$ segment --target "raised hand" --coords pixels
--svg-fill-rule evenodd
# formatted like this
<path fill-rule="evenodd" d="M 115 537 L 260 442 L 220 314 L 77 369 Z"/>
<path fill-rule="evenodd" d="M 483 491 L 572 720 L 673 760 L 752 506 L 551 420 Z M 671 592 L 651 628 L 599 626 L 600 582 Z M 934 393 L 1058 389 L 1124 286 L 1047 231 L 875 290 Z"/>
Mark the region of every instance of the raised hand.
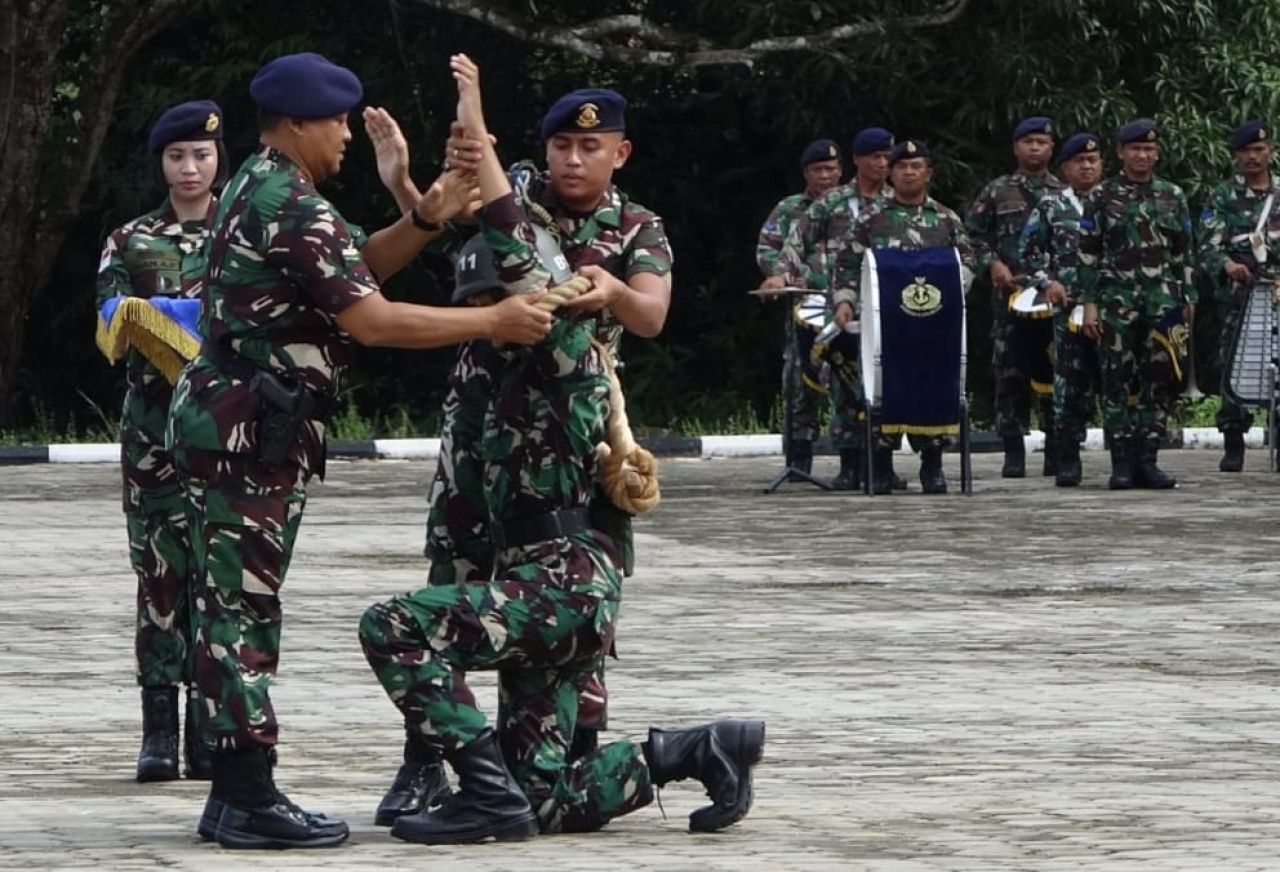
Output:
<path fill-rule="evenodd" d="M 466 54 L 457 54 L 450 57 L 450 67 L 458 89 L 457 119 L 465 128 L 469 138 L 482 140 L 488 135 L 483 113 L 479 68 Z"/>
<path fill-rule="evenodd" d="M 367 106 L 362 113 L 366 133 L 374 146 L 379 176 L 384 185 L 390 190 L 394 190 L 405 183 L 409 178 L 409 152 L 406 140 L 398 123 L 388 111 L 381 107 Z"/>
<path fill-rule="evenodd" d="M 438 223 L 454 219 L 458 217 L 471 218 L 473 213 L 473 205 L 479 198 L 475 175 L 456 169 L 450 169 L 439 176 L 432 184 L 417 205 L 418 213 L 427 220 Z"/>

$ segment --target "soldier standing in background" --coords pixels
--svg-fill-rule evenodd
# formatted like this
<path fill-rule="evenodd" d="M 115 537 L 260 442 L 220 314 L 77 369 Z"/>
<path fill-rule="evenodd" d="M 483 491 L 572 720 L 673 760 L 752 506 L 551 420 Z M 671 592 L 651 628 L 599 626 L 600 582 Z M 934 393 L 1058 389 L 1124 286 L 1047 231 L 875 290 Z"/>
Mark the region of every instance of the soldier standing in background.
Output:
<path fill-rule="evenodd" d="M 1059 154 L 1059 168 L 1068 187 L 1062 193 L 1045 195 L 1032 212 L 1024 231 L 1019 258 L 1035 286 L 1044 292 L 1046 300 L 1057 308 L 1054 316 L 1054 440 L 1059 454 L 1055 485 L 1065 487 L 1079 485 L 1082 476 L 1080 450 L 1093 415 L 1098 371 L 1096 343 L 1082 333 L 1072 319 L 1073 309 L 1082 303 L 1078 271 L 1080 224 L 1083 214 L 1083 203 L 1100 179 L 1102 165 L 1100 138 L 1094 133 L 1079 132 L 1065 140 Z"/>
<path fill-rule="evenodd" d="M 1238 330 L 1244 302 L 1254 282 L 1265 276 L 1276 276 L 1276 263 L 1280 255 L 1280 203 L 1275 202 L 1280 193 L 1270 167 L 1274 152 L 1270 125 L 1258 119 L 1242 124 L 1230 139 L 1238 171 L 1234 178 L 1215 187 L 1207 200 L 1200 222 L 1200 266 L 1207 280 L 1218 290 L 1218 309 L 1222 327 L 1218 346 L 1220 363 L 1225 366 Z M 1224 438 L 1224 454 L 1219 467 L 1222 472 L 1240 472 L 1244 461 L 1244 433 L 1253 425 L 1250 412 L 1223 395 L 1216 423 Z"/>
<path fill-rule="evenodd" d="M 955 212 L 929 196 L 928 189 L 933 173 L 929 149 L 923 141 L 908 139 L 894 146 L 890 159 L 890 175 L 894 195 L 877 209 L 861 213 L 837 251 L 834 292 L 834 321 L 843 327 L 853 319 L 859 307 L 862 262 L 866 251 L 889 248 L 911 250 L 940 246 L 955 247 L 965 269 L 972 269 L 973 254 L 963 222 Z M 942 436 L 921 436 L 909 435 L 909 442 L 921 455 L 920 480 L 925 494 L 946 493 L 947 484 L 942 467 L 942 452 L 948 440 Z M 895 444 L 901 437 L 877 434 L 873 462 L 873 489 L 876 494 L 891 494 L 893 487 L 890 463 Z"/>
<path fill-rule="evenodd" d="M 1174 487 L 1177 480 L 1157 467 L 1159 445 L 1166 432 L 1166 418 L 1179 394 L 1179 356 L 1184 356 L 1197 293 L 1192 277 L 1192 229 L 1185 195 L 1177 185 L 1156 177 L 1153 169 L 1159 157 L 1159 129 L 1154 121 L 1140 118 L 1121 127 L 1117 135 L 1117 149 L 1122 165 L 1121 173 L 1100 183 L 1086 202 L 1081 226 L 1080 261 L 1085 333 L 1098 341 L 1104 400 L 1104 425 L 1111 444 L 1112 474 L 1108 485 L 1113 489 Z M 1138 400 L 1131 409 L 1129 399 L 1136 389 Z"/>
<path fill-rule="evenodd" d="M 841 169 L 839 149 L 832 139 L 819 139 L 809 144 L 802 153 L 800 161 L 805 182 L 805 191 L 785 197 L 772 210 L 761 229 L 757 249 L 757 263 L 765 278 L 759 289 L 774 290 L 787 286 L 785 267 L 781 260 L 783 246 L 796 220 L 817 200 L 839 183 Z M 812 470 L 813 442 L 817 434 L 822 393 L 802 379 L 803 362 L 799 357 L 797 330 L 801 329 L 794 315 L 794 300 L 790 300 L 784 321 L 782 388 L 783 400 L 789 411 L 789 431 L 783 435 L 786 466 L 807 473 Z M 767 295 L 761 299 L 774 299 Z"/>
<path fill-rule="evenodd" d="M 134 347 L 125 352 L 128 388 L 121 413 L 121 460 L 130 560 L 138 577 L 136 634 L 137 680 L 142 689 L 143 738 L 135 772 L 138 782 L 178 779 L 178 684 L 187 684 L 186 721 L 183 748 L 188 778 L 210 779 L 212 765 L 199 739 L 198 712 L 192 692 L 191 658 L 193 646 L 189 532 L 180 479 L 164 446 L 165 425 L 173 389 L 163 374 Z M 169 192 L 163 205 L 115 230 L 106 241 L 97 278 L 97 306 L 116 296 L 199 298 L 210 224 L 217 202 L 212 189 L 226 179 L 228 171 L 222 141 L 222 112 L 216 104 L 208 100 L 183 103 L 164 112 L 149 132 L 148 151 L 157 161 Z"/>
<path fill-rule="evenodd" d="M 1023 229 L 1032 210 L 1044 195 L 1062 192 L 1064 185 L 1048 171 L 1054 145 L 1052 120 L 1041 115 L 1020 121 L 1013 133 L 1013 152 L 1019 166 L 1015 172 L 998 177 L 986 185 L 970 207 L 965 223 L 974 247 L 977 275 L 988 275 L 992 285 L 992 333 L 994 404 L 997 431 L 1003 440 L 1005 457 L 1001 476 L 1019 478 L 1025 475 L 1025 436 L 1030 426 L 1031 379 L 1026 359 L 1034 350 L 1019 345 L 1017 323 L 1008 306 L 1010 295 L 1019 288 L 1016 279 L 1024 270 L 1017 256 Z M 1057 455 L 1051 443 L 1054 430 L 1052 395 L 1042 395 L 1039 407 L 1042 428 L 1046 436 L 1044 475 L 1055 474 Z"/>

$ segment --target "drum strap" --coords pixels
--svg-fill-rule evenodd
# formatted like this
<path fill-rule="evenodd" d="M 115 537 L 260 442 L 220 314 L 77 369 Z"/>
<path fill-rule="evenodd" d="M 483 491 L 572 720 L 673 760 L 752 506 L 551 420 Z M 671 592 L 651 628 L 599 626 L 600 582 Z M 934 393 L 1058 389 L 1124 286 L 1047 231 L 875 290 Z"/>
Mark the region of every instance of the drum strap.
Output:
<path fill-rule="evenodd" d="M 1250 238 L 1251 247 L 1256 261 L 1260 264 L 1267 261 L 1266 235 L 1264 229 L 1267 225 L 1275 201 L 1275 191 L 1273 187 L 1264 204 L 1258 221 Z"/>

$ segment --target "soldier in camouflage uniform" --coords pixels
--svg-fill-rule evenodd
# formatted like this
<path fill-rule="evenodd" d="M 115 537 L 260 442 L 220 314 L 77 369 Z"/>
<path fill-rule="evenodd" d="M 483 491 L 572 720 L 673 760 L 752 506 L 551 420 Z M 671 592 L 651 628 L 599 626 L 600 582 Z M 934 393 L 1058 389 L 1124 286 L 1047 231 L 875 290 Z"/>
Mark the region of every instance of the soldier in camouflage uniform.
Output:
<path fill-rule="evenodd" d="M 1084 131 L 1067 138 L 1059 153 L 1060 170 L 1069 187 L 1059 194 L 1044 196 L 1030 215 L 1022 237 L 1019 260 L 1034 284 L 1056 309 L 1053 319 L 1054 341 L 1054 440 L 1059 454 L 1055 484 L 1062 487 L 1079 485 L 1082 476 L 1080 450 L 1094 411 L 1096 386 L 1099 378 L 1096 345 L 1072 320 L 1073 310 L 1081 304 L 1078 251 L 1083 204 L 1100 178 L 1102 163 L 1099 136 Z"/>
<path fill-rule="evenodd" d="M 1085 332 L 1100 342 L 1099 357 L 1102 378 L 1105 428 L 1111 444 L 1112 472 L 1109 485 L 1112 489 L 1174 487 L 1177 481 L 1157 467 L 1159 445 L 1166 432 L 1166 417 L 1179 395 L 1179 357 L 1184 355 L 1197 292 L 1192 277 L 1191 224 L 1186 199 L 1179 187 L 1153 175 L 1159 152 L 1159 132 L 1155 122 L 1141 118 L 1122 127 L 1117 136 L 1117 150 L 1123 165 L 1121 173 L 1102 182 L 1086 201 L 1079 248 Z M 1130 394 L 1138 394 L 1137 404 L 1130 407 Z"/>
<path fill-rule="evenodd" d="M 545 334 L 551 320 L 528 298 L 512 299 L 485 310 L 444 310 L 387 301 L 374 278 L 394 274 L 468 201 L 472 184 L 458 173 L 442 175 L 409 215 L 365 241 L 314 188 L 338 171 L 349 134 L 347 115 L 363 92 L 355 75 L 313 53 L 279 57 L 259 70 L 249 90 L 259 108 L 262 146 L 230 180 L 217 212 L 208 257 L 202 328 L 204 346 L 178 379 L 165 438 L 187 495 L 194 565 L 202 592 L 196 597 L 195 679 L 202 709 L 204 742 L 213 750 L 213 786 L 198 829 L 206 837 L 236 848 L 327 847 L 347 839 L 346 823 L 301 810 L 275 787 L 270 765 L 278 730 L 268 691 L 278 663 L 281 618 L 280 589 L 290 562 L 311 476 L 323 472 L 325 423 L 356 343 L 433 348 L 485 335 L 504 341 L 532 342 Z"/>
<path fill-rule="evenodd" d="M 954 211 L 934 200 L 927 192 L 932 173 L 929 149 L 923 141 L 907 140 L 895 146 L 889 161 L 894 197 L 875 210 L 863 213 L 850 229 L 837 254 L 833 297 L 835 322 L 844 327 L 859 309 L 862 262 L 867 250 L 891 248 L 911 250 L 942 246 L 956 247 L 965 268 L 972 270 L 973 254 L 963 222 Z M 943 436 L 921 436 L 909 435 L 909 442 L 921 455 L 920 479 L 924 493 L 945 493 L 947 489 L 941 456 L 947 441 Z M 889 460 L 899 436 L 877 435 L 873 462 L 873 489 L 876 494 L 890 494 L 893 489 Z"/>
<path fill-rule="evenodd" d="M 1275 264 L 1280 257 L 1280 191 L 1269 167 L 1273 156 L 1270 125 L 1257 119 L 1239 126 L 1231 140 L 1239 173 L 1232 179 L 1217 186 L 1207 199 L 1200 223 L 1200 266 L 1207 281 L 1218 290 L 1218 309 L 1222 324 L 1219 353 L 1224 368 L 1234 343 L 1245 299 L 1257 279 L 1276 276 Z M 1220 463 L 1220 472 L 1240 472 L 1244 461 L 1244 434 L 1252 425 L 1251 412 L 1223 395 L 1216 423 L 1224 438 L 1224 455 Z"/>
<path fill-rule="evenodd" d="M 172 780 L 178 778 L 178 684 L 188 684 L 184 752 L 187 777 L 209 779 L 210 761 L 198 739 L 197 713 L 191 690 L 190 658 L 192 645 L 188 527 L 180 482 L 163 440 L 172 387 L 160 371 L 134 347 L 126 351 L 127 389 L 121 413 L 121 456 L 130 560 L 138 578 L 135 649 L 143 706 L 143 738 L 137 764 L 138 781 Z M 116 296 L 200 298 L 205 245 L 216 200 L 211 189 L 226 178 L 220 107 L 210 101 L 193 101 L 170 108 L 159 118 L 149 134 L 148 150 L 157 160 L 170 191 L 163 205 L 115 230 L 105 244 L 97 279 L 97 306 Z"/>
<path fill-rule="evenodd" d="M 812 204 L 839 183 L 841 167 L 838 147 L 832 139 L 819 139 L 809 144 L 801 154 L 801 164 L 806 186 L 803 192 L 787 196 L 773 208 L 761 229 L 757 249 L 757 264 L 765 277 L 760 290 L 772 290 L 787 287 L 784 267 L 780 259 L 783 246 L 794 223 Z M 812 472 L 813 440 L 817 434 L 821 392 L 802 377 L 805 360 L 801 359 L 798 330 L 805 329 L 797 324 L 794 315 L 794 300 L 788 300 L 787 314 L 784 321 L 782 390 L 788 413 L 789 429 L 784 435 L 784 449 L 787 467 L 806 473 Z"/>
<path fill-rule="evenodd" d="M 785 273 L 792 284 L 827 292 L 829 306 L 836 260 L 840 245 L 847 237 L 854 221 L 865 212 L 878 207 L 893 195 L 887 181 L 893 137 L 885 128 L 873 127 L 859 131 L 852 144 L 854 176 L 847 184 L 835 188 L 817 200 L 794 221 L 780 256 Z M 830 485 L 837 490 L 855 490 L 861 487 L 865 403 L 860 382 L 855 377 L 853 386 L 838 378 L 832 378 L 829 387 L 833 414 L 831 426 L 832 443 L 840 455 L 840 470 Z M 906 481 L 894 476 L 894 488 L 905 489 Z M 856 376 L 860 361 L 854 359 L 849 372 Z"/>
<path fill-rule="evenodd" d="M 1054 145 L 1052 120 L 1039 115 L 1022 120 L 1013 132 L 1013 151 L 1019 167 L 1015 172 L 998 177 L 986 185 L 970 207 L 965 222 L 975 250 L 977 275 L 989 276 L 993 290 L 992 305 L 992 330 L 994 401 L 997 430 L 1004 442 L 1005 458 L 1001 475 L 1005 477 L 1025 476 L 1025 435 L 1030 425 L 1030 393 L 1037 393 L 1042 428 L 1046 435 L 1044 475 L 1055 475 L 1057 455 L 1052 443 L 1053 427 L 1052 385 L 1032 385 L 1029 362 L 1032 355 L 1046 353 L 1036 333 L 1020 329 L 1019 320 L 1009 311 L 1009 296 L 1019 288 L 1015 278 L 1026 272 L 1017 256 L 1023 229 L 1034 206 L 1046 195 L 1060 193 L 1065 186 L 1048 171 Z"/>
<path fill-rule="evenodd" d="M 497 546 L 494 580 L 484 584 L 434 585 L 371 607 L 361 620 L 360 635 L 367 659 L 407 722 L 444 755 L 459 776 L 459 790 L 437 809 L 397 818 L 391 834 L 408 841 L 437 844 L 527 838 L 539 832 L 587 832 L 652 801 L 652 786 L 687 777 L 702 779 L 716 801 L 691 817 L 691 829 L 715 830 L 739 820 L 750 807 L 750 773 L 763 748 L 763 722 L 724 721 L 691 730 L 652 730 L 648 743 L 614 742 L 568 764 L 565 754 L 574 729 L 580 676 L 591 671 L 614 637 L 622 584 L 616 543 L 591 525 L 587 505 L 593 499 L 599 467 L 597 445 L 606 439 L 609 386 L 605 356 L 610 352 L 595 342 L 590 323 L 561 317 L 546 340 L 524 354 L 500 348 L 495 373 L 496 394 L 485 418 L 483 447 L 485 492 Z M 550 273 L 535 254 L 532 228 L 513 195 L 490 144 L 478 176 L 486 205 L 481 220 L 504 286 L 510 293 L 528 293 L 546 285 Z M 501 732 L 511 770 L 464 680 L 467 670 L 497 668 L 505 704 Z M 459 84 L 461 117 L 476 140 L 488 143 L 480 110 L 476 67 L 463 55 L 451 59 Z M 600 99 L 597 120 L 604 127 L 614 118 L 606 101 Z"/>

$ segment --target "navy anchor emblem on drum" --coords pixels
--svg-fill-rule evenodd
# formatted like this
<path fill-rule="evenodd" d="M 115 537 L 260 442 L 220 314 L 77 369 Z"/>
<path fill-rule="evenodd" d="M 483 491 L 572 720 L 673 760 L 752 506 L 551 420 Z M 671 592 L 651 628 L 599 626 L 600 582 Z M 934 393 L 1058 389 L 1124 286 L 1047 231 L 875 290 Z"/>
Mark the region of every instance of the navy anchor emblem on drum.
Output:
<path fill-rule="evenodd" d="M 905 314 L 915 317 L 928 317 L 938 312 L 942 307 L 942 291 L 937 286 L 930 284 L 924 276 L 916 276 L 913 282 L 904 287 L 901 292 L 901 309 Z"/>

